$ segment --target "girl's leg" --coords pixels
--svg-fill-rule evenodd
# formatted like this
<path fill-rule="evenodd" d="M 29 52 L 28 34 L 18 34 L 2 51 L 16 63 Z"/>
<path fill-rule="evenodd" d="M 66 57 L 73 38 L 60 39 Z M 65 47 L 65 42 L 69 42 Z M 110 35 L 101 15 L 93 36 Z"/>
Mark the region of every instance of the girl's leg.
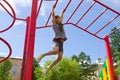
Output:
<path fill-rule="evenodd" d="M 62 58 L 63 54 L 64 53 L 60 52 L 59 51 L 57 59 L 53 61 L 47 69 L 46 71 L 46 75 L 47 75 L 51 68 L 55 66 Z"/>
<path fill-rule="evenodd" d="M 42 54 L 37 58 L 37 62 L 40 62 L 43 57 L 50 55 L 54 55 L 58 53 L 59 51 L 59 47 L 56 46 L 56 48 L 55 46 L 53 50 L 46 53 Z"/>

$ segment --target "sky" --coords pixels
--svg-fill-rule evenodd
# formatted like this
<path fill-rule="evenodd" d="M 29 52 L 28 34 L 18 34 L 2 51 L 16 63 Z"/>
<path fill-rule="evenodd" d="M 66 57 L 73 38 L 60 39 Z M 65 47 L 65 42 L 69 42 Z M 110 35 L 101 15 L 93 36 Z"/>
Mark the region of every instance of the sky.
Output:
<path fill-rule="evenodd" d="M 64 57 L 70 57 L 73 55 L 79 55 L 82 51 L 86 53 L 86 54 L 90 56 L 93 63 L 95 62 L 97 58 L 100 58 L 105 59 L 106 55 L 105 46 L 103 41 L 92 36 L 83 31 L 78 29 L 71 25 L 67 25 L 66 24 L 65 29 L 68 39 L 65 43 L 64 46 Z M 25 37 L 26 23 L 21 21 L 17 21 L 17 19 L 13 27 L 9 30 L 3 33 L 0 33 L 0 37 L 4 38 L 12 47 L 12 56 L 10 57 L 22 57 L 23 55 L 24 41 Z M 35 46 L 34 53 L 34 57 L 38 57 L 41 53 L 44 53 L 50 50 L 52 50 L 52 40 L 54 36 L 54 34 L 52 28 L 46 28 L 37 30 L 36 31 Z M 30 14 L 31 8 L 31 0 L 9 0 L 7 1 L 11 4 L 15 11 L 18 18 L 22 18 L 26 19 Z M 37 21 L 37 26 L 44 26 L 46 21 L 47 21 L 48 17 L 51 12 L 52 6 L 54 3 L 54 1 L 48 2 L 50 1 L 43 1 L 43 2 Z M 100 12 L 104 10 L 105 8 L 97 4 L 95 4 L 95 5 L 85 17 L 78 25 L 79 25 L 84 28 L 93 20 L 94 20 L 97 15 L 101 13 Z M 108 10 L 96 23 L 91 26 L 88 30 L 94 33 L 102 26 L 111 19 L 116 16 L 115 14 Z M 77 21 L 80 17 L 90 5 L 93 1 L 94 0 L 84 0 L 83 4 L 81 6 L 77 11 L 73 17 L 71 18 L 70 22 L 76 23 Z M 13 20 L 0 6 L 0 30 L 5 29 Z M 119 12 L 120 12 L 120 1 L 118 0 L 101 0 L 101 2 L 105 4 L 115 10 Z M 66 11 L 64 15 L 64 19 L 63 23 L 66 21 L 71 14 L 72 12 L 78 4 L 80 0 L 75 0 L 77 1 L 72 0 L 71 4 L 70 5 Z M 106 34 L 110 33 L 111 29 L 112 28 L 116 26 L 117 27 L 119 26 L 118 23 L 120 21 L 120 17 L 119 17 L 114 21 L 106 28 L 100 33 L 98 35 L 103 37 Z M 55 10 L 56 15 L 57 14 L 60 14 L 63 9 L 64 9 L 66 5 L 69 0 L 59 0 L 59 2 Z M 4 43 L 0 41 L 0 56 L 4 56 L 8 55 L 9 51 L 7 47 Z M 51 58 L 51 56 L 43 59 L 41 63 L 42 65 L 47 59 Z M 11 12 L 10 8 L 4 3 L 1 0 L 2 4 L 4 4 L 7 9 Z M 51 24 L 51 20 L 50 18 L 49 24 Z"/>

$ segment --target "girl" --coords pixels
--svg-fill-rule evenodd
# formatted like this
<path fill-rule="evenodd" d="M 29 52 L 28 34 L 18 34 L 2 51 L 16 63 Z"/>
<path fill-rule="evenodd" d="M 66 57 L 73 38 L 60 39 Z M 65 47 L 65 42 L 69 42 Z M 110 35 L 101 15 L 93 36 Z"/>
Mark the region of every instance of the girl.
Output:
<path fill-rule="evenodd" d="M 52 67 L 56 65 L 62 58 L 63 54 L 63 47 L 64 41 L 66 41 L 67 40 L 63 25 L 62 23 L 63 19 L 63 15 L 65 11 L 64 9 L 61 15 L 61 16 L 56 15 L 55 17 L 55 13 L 54 10 L 55 6 L 53 6 L 52 9 L 52 27 L 55 34 L 55 36 L 53 40 L 53 50 L 46 53 L 40 55 L 37 59 L 38 62 L 40 62 L 43 57 L 51 55 L 58 55 L 58 57 L 48 66 L 46 70 L 46 74 L 48 74 L 48 73 Z"/>

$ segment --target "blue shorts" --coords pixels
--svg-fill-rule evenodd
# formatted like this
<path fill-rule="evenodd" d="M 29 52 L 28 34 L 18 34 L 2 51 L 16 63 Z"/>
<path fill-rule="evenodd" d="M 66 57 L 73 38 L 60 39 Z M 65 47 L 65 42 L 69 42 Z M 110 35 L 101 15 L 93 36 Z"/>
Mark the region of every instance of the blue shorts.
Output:
<path fill-rule="evenodd" d="M 53 40 L 53 49 L 55 47 L 59 47 L 59 52 L 62 52 L 63 54 L 63 42 L 58 40 Z"/>

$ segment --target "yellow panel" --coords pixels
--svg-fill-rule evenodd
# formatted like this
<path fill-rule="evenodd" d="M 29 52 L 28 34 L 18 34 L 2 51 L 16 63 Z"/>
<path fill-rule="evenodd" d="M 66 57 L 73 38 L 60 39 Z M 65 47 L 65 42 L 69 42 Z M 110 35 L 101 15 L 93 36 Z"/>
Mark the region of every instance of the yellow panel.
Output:
<path fill-rule="evenodd" d="M 106 57 L 106 61 L 107 69 L 107 75 L 108 73 L 107 77 L 108 75 L 108 80 L 112 80 L 110 78 L 110 71 L 107 58 Z"/>
<path fill-rule="evenodd" d="M 102 69 L 103 76 L 103 80 L 107 80 L 107 74 L 105 68 Z"/>

